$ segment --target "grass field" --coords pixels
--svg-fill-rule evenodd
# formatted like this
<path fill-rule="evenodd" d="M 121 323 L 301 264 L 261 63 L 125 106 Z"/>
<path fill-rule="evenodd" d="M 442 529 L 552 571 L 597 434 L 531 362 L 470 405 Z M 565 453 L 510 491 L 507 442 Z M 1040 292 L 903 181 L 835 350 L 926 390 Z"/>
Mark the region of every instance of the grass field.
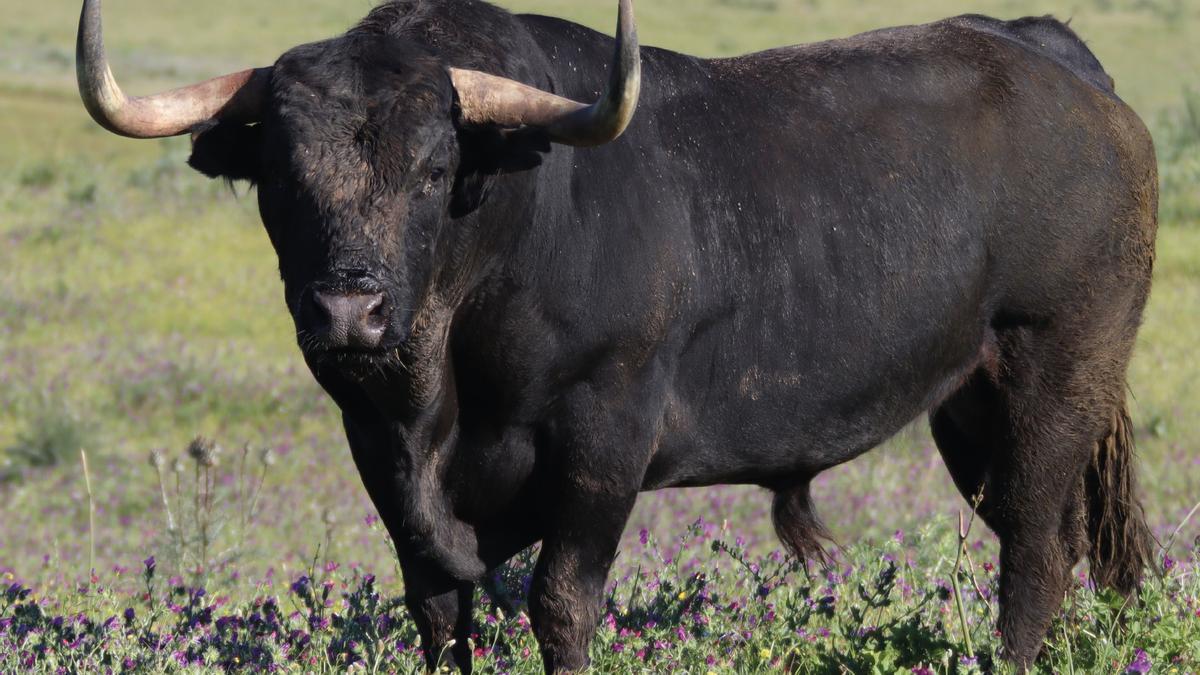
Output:
<path fill-rule="evenodd" d="M 73 59 L 76 2 L 0 2 L 0 288 L 0 593 L 0 670 L 110 667 L 147 671 L 279 665 L 287 670 L 339 670 L 353 660 L 379 671 L 416 669 L 415 630 L 395 601 L 403 592 L 388 543 L 352 466 L 335 410 L 312 381 L 298 354 L 271 250 L 245 188 L 210 182 L 186 168 L 187 139 L 135 142 L 111 136 L 90 122 L 75 93 Z M 921 423 L 871 454 L 818 479 L 816 504 L 841 543 L 837 568 L 809 577 L 778 556 L 765 494 L 749 487 L 677 491 L 642 496 L 619 559 L 610 609 L 593 648 L 596 670 L 716 672 L 974 672 L 991 664 L 998 641 L 992 633 L 995 542 L 979 523 L 964 539 L 971 561 L 959 557 L 956 516 L 963 506 Z M 1005 17 L 1052 13 L 1072 21 L 1156 135 L 1164 186 L 1155 287 L 1130 378 L 1147 508 L 1157 535 L 1174 546 L 1138 608 L 1079 585 L 1041 667 L 1048 672 L 1148 672 L 1200 672 L 1200 602 L 1196 572 L 1200 516 L 1173 533 L 1200 497 L 1200 60 L 1200 4 L 1185 0 L 852 0 L 638 0 L 642 42 L 707 55 L 723 55 L 974 11 Z M 341 32 L 369 9 L 371 2 L 223 0 L 109 0 L 105 9 L 107 37 L 118 78 L 135 94 L 271 61 L 291 45 Z M 476 645 L 484 672 L 541 672 L 524 615 L 499 617 L 483 603 Z M 514 0 L 505 7 L 564 16 L 610 31 L 615 3 L 608 0 Z M 197 434 L 224 447 L 215 467 L 203 467 L 184 451 Z M 525 559 L 507 573 L 517 595 L 529 564 Z M 84 481 L 79 448 L 88 451 L 90 487 Z"/>

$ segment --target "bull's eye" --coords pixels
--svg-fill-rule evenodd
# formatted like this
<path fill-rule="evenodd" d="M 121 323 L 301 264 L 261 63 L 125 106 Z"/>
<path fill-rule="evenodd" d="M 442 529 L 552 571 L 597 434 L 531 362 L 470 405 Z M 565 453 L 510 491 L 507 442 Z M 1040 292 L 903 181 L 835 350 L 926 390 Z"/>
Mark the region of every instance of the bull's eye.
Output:
<path fill-rule="evenodd" d="M 434 192 L 438 183 L 444 176 L 446 172 L 444 168 L 438 168 L 431 170 L 425 181 L 423 188 L 423 194 L 426 196 L 431 196 Z"/>

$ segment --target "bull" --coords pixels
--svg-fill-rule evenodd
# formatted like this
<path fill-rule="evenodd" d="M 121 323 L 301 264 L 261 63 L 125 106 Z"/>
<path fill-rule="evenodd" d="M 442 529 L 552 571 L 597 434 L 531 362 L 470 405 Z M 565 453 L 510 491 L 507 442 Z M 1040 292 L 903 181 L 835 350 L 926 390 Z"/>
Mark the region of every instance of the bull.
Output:
<path fill-rule="evenodd" d="M 1156 162 L 1150 137 L 1092 53 L 1066 25 L 1047 17 L 1006 22 L 973 15 L 730 58 L 707 59 L 638 46 L 630 0 L 620 0 L 616 40 L 566 20 L 509 13 L 479 0 L 388 0 L 341 37 L 290 49 L 273 65 L 138 99 L 125 96 L 107 67 L 97 0 L 85 0 L 78 37 L 78 84 L 87 109 L 104 128 L 133 138 L 193 134 L 192 167 L 211 177 L 251 181 L 279 266 L 299 345 L 314 377 L 341 409 L 350 451 L 399 555 L 410 608 L 432 669 L 445 657 L 470 672 L 468 635 L 475 584 L 517 552 L 541 541 L 529 608 L 547 673 L 583 669 L 619 538 L 639 491 L 728 483 L 755 484 L 774 492 L 774 529 L 797 557 L 820 555 L 823 534 L 809 497 L 813 476 L 866 452 L 924 413 L 950 474 L 1000 540 L 1000 617 L 1004 656 L 1019 667 L 1030 667 L 1084 555 L 1097 583 L 1131 594 L 1150 556 L 1149 535 L 1137 493 L 1125 374 L 1150 286 L 1157 218 Z"/>

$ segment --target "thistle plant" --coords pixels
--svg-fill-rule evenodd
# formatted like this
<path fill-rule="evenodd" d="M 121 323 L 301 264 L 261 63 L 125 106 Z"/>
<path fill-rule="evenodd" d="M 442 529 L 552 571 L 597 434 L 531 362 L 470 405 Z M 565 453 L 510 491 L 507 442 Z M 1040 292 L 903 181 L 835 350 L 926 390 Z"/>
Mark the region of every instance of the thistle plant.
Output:
<path fill-rule="evenodd" d="M 258 512 L 263 487 L 274 460 L 274 453 L 268 448 L 255 453 L 249 445 L 243 447 L 239 460 L 231 464 L 232 475 L 222 473 L 221 448 L 213 441 L 199 436 L 188 444 L 181 455 L 170 462 L 170 470 L 174 477 L 173 489 L 168 489 L 165 469 L 168 463 L 164 452 L 156 449 L 150 453 L 149 463 L 154 472 L 166 524 L 165 540 L 166 550 L 178 573 L 186 576 L 196 585 L 202 585 L 208 581 L 213 571 L 224 567 L 243 556 L 253 542 L 249 536 Z M 183 480 L 189 460 L 192 466 L 190 484 Z M 250 456 L 258 457 L 258 468 L 250 465 Z"/>

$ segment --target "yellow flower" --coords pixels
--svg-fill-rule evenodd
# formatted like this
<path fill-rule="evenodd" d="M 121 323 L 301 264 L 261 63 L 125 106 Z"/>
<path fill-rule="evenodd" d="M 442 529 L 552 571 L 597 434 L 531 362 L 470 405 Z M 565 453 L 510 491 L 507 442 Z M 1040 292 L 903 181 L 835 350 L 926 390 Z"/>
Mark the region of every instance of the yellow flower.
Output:
<path fill-rule="evenodd" d="M 678 599 L 682 601 L 683 600 L 685 600 L 687 596 L 686 592 L 681 591 L 678 595 Z"/>
<path fill-rule="evenodd" d="M 772 654 L 771 650 L 766 648 L 760 649 L 760 657 L 765 660 L 771 658 Z"/>

